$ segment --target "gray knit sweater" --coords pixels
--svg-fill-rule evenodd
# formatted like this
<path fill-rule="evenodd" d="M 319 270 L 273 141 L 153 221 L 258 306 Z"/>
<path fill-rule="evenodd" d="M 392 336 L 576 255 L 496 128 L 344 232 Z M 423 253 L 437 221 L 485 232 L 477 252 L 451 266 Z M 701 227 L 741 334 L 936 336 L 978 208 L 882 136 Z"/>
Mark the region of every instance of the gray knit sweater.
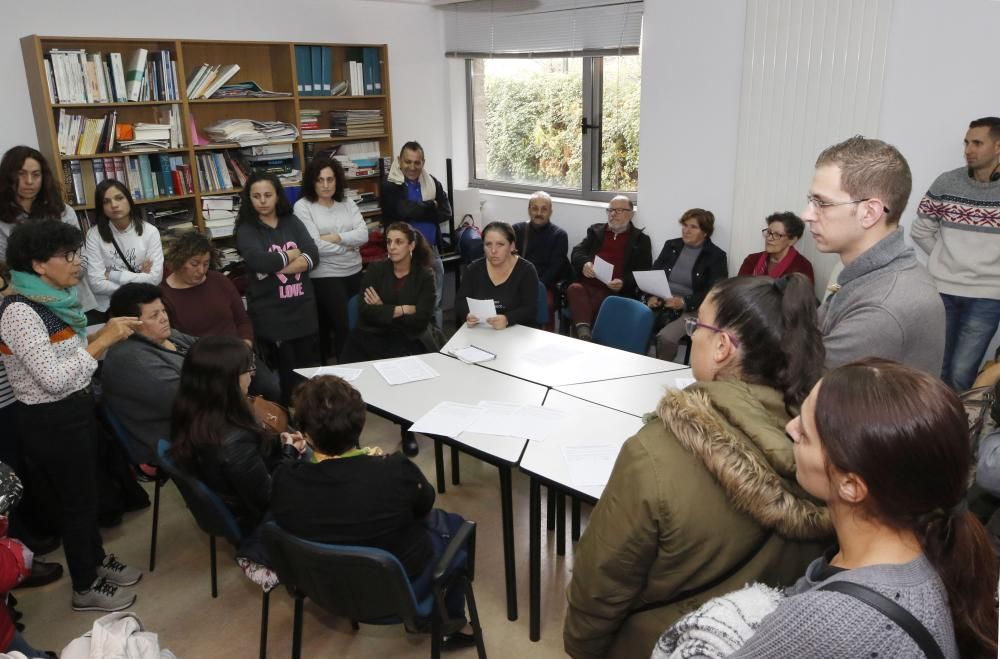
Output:
<path fill-rule="evenodd" d="M 789 596 L 761 624 L 757 631 L 739 651 L 731 656 L 759 659 L 801 659 L 806 658 L 853 659 L 874 657 L 878 659 L 911 658 L 923 656 L 915 642 L 896 624 L 867 605 L 845 594 L 814 590 L 829 581 L 849 581 L 865 585 L 891 599 L 915 616 L 934 637 L 947 659 L 960 659 L 944 586 L 926 557 L 921 556 L 907 564 L 871 566 L 833 573 L 824 557 L 816 559 L 808 568 L 805 576 L 785 592 Z"/>

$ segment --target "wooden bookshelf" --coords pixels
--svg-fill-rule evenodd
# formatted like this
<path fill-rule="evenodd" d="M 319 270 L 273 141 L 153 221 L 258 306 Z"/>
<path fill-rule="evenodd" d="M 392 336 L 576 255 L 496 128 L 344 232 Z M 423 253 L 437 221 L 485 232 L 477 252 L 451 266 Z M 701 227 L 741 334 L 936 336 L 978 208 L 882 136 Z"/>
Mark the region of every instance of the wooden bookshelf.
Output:
<path fill-rule="evenodd" d="M 146 205 L 166 202 L 190 204 L 197 228 L 206 231 L 200 208 L 203 196 L 240 193 L 240 187 L 215 192 L 203 188 L 198 177 L 197 154 L 241 148 L 237 143 L 193 144 L 190 126 L 194 125 L 203 137 L 205 127 L 223 119 L 240 118 L 288 122 L 301 130 L 300 112 L 303 108 L 320 110 L 320 127 L 330 127 L 329 111 L 351 109 L 382 109 L 385 132 L 373 137 L 298 138 L 292 141 L 295 170 L 305 169 L 307 148 L 310 153 L 350 142 L 378 142 L 380 157 L 393 156 L 387 45 L 383 44 L 339 44 L 304 42 L 257 42 L 148 38 L 107 38 L 31 35 L 20 39 L 39 148 L 50 161 L 56 178 L 63 180 L 63 164 L 78 160 L 87 203 L 70 205 L 81 211 L 92 210 L 95 181 L 93 162 L 101 158 L 167 154 L 181 157 L 191 169 L 194 193 L 139 200 L 135 203 Z M 169 51 L 177 71 L 178 99 L 119 102 L 52 103 L 45 68 L 46 55 L 53 49 L 85 49 L 87 54 L 121 52 L 126 68 L 130 54 L 140 47 L 151 52 Z M 62 155 L 59 149 L 58 125 L 60 112 L 98 119 L 113 110 L 118 112 L 118 123 L 153 122 L 172 105 L 179 111 L 183 147 L 132 152 Z M 382 89 L 380 94 L 337 96 L 300 94 L 295 46 L 320 46 L 327 57 L 333 87 L 346 77 L 345 64 L 358 49 L 375 48 Z M 255 81 L 263 90 L 288 93 L 284 97 L 204 99 L 187 99 L 187 77 L 202 64 L 238 64 L 240 69 L 229 83 Z M 350 187 L 378 195 L 379 179 L 376 175 L 349 179 Z"/>

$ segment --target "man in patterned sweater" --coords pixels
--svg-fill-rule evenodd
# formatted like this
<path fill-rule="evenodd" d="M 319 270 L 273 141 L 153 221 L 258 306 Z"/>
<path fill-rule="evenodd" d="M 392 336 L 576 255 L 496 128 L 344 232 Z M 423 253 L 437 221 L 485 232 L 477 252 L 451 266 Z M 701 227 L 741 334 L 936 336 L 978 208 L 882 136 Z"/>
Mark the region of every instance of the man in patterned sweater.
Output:
<path fill-rule="evenodd" d="M 1000 321 L 1000 117 L 985 117 L 971 122 L 965 137 L 965 156 L 967 165 L 941 174 L 922 198 L 911 231 L 913 241 L 929 254 L 928 269 L 935 280 L 946 309 L 946 346 L 941 378 L 959 392 L 970 387 Z"/>

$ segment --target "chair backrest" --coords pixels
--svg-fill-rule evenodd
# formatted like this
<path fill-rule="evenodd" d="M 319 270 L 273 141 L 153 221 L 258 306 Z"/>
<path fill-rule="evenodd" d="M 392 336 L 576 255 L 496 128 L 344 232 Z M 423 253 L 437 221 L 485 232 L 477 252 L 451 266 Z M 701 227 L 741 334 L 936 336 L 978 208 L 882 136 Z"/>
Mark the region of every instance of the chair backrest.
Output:
<path fill-rule="evenodd" d="M 418 610 L 416 600 L 406 572 L 396 557 L 390 552 L 378 548 L 327 544 L 304 540 L 285 531 L 272 520 L 262 526 L 262 536 L 274 569 L 282 583 L 312 600 L 326 610 L 336 615 L 359 621 L 375 621 L 388 618 L 398 618 L 412 629 L 416 628 L 418 618 L 427 616 L 430 611 Z"/>
<path fill-rule="evenodd" d="M 538 297 L 536 318 L 536 322 L 539 327 L 543 327 L 548 323 L 549 315 L 549 311 L 547 297 L 547 290 L 543 282 L 539 281 L 538 284 Z"/>
<path fill-rule="evenodd" d="M 139 465 L 142 462 L 134 452 L 133 442 L 137 441 L 129 432 L 122 423 L 120 419 L 110 408 L 106 402 L 102 402 L 98 407 L 101 416 L 108 426 L 118 442 L 123 448 L 130 463 L 135 466 Z"/>
<path fill-rule="evenodd" d="M 360 295 L 356 294 L 349 299 L 347 303 L 347 310 L 348 328 L 353 329 L 357 326 L 359 314 Z"/>
<path fill-rule="evenodd" d="M 603 345 L 640 354 L 646 354 L 654 322 L 654 314 L 646 305 L 636 300 L 619 296 L 608 296 L 603 302 L 598 313 L 592 332 L 593 341 Z"/>
<path fill-rule="evenodd" d="M 170 446 L 166 440 L 160 439 L 157 446 L 159 465 L 176 484 L 199 527 L 210 535 L 223 537 L 234 546 L 239 546 L 243 539 L 243 535 L 235 518 L 221 498 L 201 481 L 180 468 L 167 452 Z"/>

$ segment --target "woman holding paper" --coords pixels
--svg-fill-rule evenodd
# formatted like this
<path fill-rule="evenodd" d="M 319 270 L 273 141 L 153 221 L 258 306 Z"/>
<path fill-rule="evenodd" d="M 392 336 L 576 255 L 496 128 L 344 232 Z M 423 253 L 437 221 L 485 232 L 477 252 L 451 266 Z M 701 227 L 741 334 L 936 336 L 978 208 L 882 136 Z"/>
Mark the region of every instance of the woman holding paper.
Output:
<path fill-rule="evenodd" d="M 716 282 L 728 277 L 727 254 L 711 241 L 715 220 L 714 213 L 697 207 L 684 212 L 679 221 L 683 237 L 666 241 L 652 268 L 665 272 L 673 296 L 665 299 L 655 295 L 644 296 L 644 302 L 658 314 L 655 322 L 657 358 L 671 361 L 675 359 L 679 342 L 684 335 L 686 319 L 694 316 L 708 292 Z"/>
<path fill-rule="evenodd" d="M 802 273 L 814 282 L 813 267 L 809 261 L 793 247 L 803 235 L 805 226 L 803 220 L 791 212 L 771 214 L 766 220 L 766 227 L 762 232 L 765 242 L 765 251 L 751 254 L 745 259 L 738 272 L 739 276 L 758 276 L 765 275 L 775 279 L 787 274 Z"/>
<path fill-rule="evenodd" d="M 747 582 L 761 581 L 774 586 L 792 584 L 831 539 L 832 527 L 828 513 L 797 484 L 793 444 L 784 430 L 821 374 L 825 356 L 811 283 L 799 274 L 774 281 L 762 278 L 733 278 L 717 283 L 686 326 L 692 341 L 692 369 L 697 382 L 684 390 L 667 391 L 643 428 L 622 446 L 611 475 L 577 548 L 564 631 L 565 650 L 574 658 L 649 656 L 660 633 L 682 614 L 714 596 L 740 588 Z"/>
<path fill-rule="evenodd" d="M 492 222 L 483 229 L 484 257 L 469 265 L 462 279 L 455 305 L 456 319 L 464 319 L 469 327 L 484 323 L 494 329 L 501 330 L 511 325 L 520 324 L 535 326 L 538 313 L 538 278 L 534 265 L 514 254 L 515 236 L 512 226 L 504 222 Z M 470 311 L 468 299 L 494 303 L 495 315 L 481 318 Z"/>

